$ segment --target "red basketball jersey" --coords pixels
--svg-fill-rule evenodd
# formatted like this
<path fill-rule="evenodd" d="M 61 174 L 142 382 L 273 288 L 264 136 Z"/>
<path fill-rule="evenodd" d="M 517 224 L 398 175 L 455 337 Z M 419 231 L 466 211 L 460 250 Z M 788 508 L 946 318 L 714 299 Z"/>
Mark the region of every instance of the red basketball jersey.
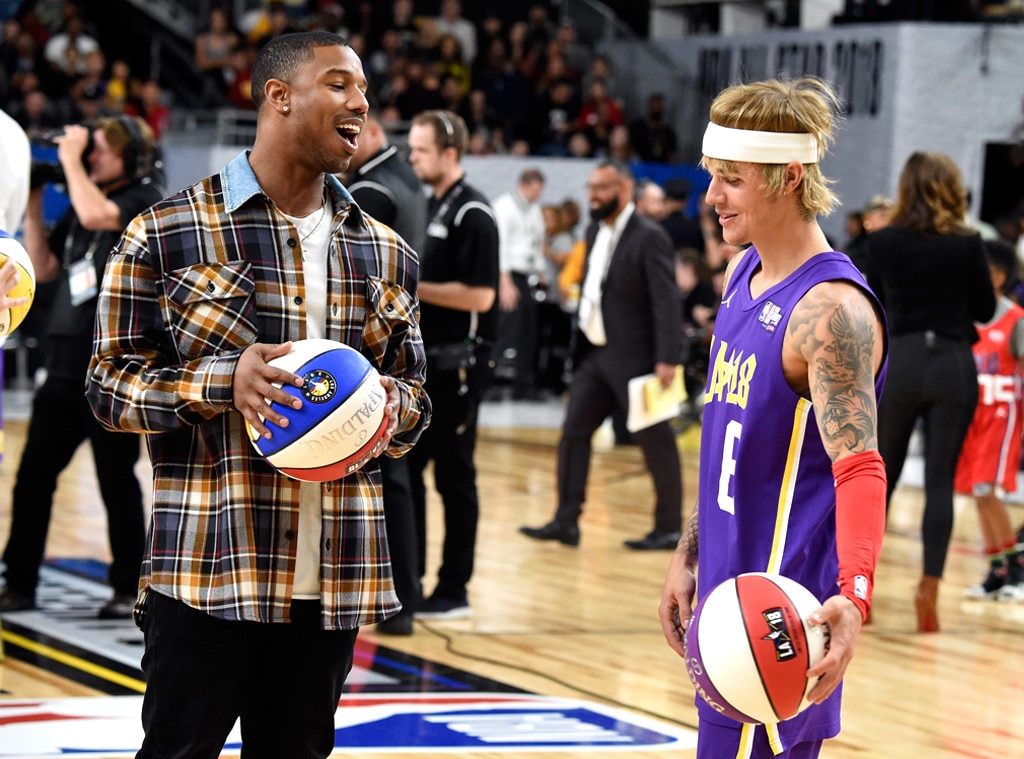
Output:
<path fill-rule="evenodd" d="M 975 487 L 994 484 L 1004 492 L 1016 491 L 1016 479 L 1022 455 L 1022 434 L 1024 430 L 1020 362 L 1011 350 L 1011 339 L 1015 325 L 1024 315 L 1024 308 L 1007 300 L 1001 300 L 997 317 L 985 325 L 977 325 L 979 337 L 973 348 L 978 373 L 979 391 L 978 405 L 970 428 L 963 444 L 954 482 L 955 492 L 974 495 Z"/>

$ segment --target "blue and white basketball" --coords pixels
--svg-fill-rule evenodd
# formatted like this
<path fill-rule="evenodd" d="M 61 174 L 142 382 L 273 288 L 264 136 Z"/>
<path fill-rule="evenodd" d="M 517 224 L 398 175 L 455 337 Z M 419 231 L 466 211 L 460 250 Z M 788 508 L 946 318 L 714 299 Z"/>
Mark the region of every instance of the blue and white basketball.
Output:
<path fill-rule="evenodd" d="M 323 339 L 296 340 L 287 355 L 271 360 L 270 364 L 300 376 L 305 381 L 301 387 L 284 386 L 286 392 L 301 399 L 302 409 L 285 408 L 281 411 L 289 420 L 287 427 L 279 427 L 268 420 L 264 422 L 273 435 L 269 440 L 260 436 L 247 424 L 250 440 L 255 448 L 270 464 L 289 477 L 303 481 L 324 482 L 342 478 L 356 471 L 369 461 L 374 447 L 386 431 L 387 421 L 384 411 L 388 396 L 377 371 L 360 352 L 342 343 Z"/>

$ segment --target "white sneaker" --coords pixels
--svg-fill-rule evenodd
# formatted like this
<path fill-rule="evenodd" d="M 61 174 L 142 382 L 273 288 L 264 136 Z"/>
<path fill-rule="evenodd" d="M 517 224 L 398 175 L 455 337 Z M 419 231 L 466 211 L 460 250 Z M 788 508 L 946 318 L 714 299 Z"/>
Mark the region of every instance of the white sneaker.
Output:
<path fill-rule="evenodd" d="M 1014 584 L 1005 584 L 999 591 L 998 599 L 1002 601 L 1024 601 L 1024 583 L 1018 583 Z"/>
<path fill-rule="evenodd" d="M 992 567 L 982 583 L 964 588 L 963 593 L 964 597 L 974 599 L 997 599 L 1002 589 L 1006 584 L 1005 580 L 1006 572 L 1005 568 L 1000 568 Z"/>

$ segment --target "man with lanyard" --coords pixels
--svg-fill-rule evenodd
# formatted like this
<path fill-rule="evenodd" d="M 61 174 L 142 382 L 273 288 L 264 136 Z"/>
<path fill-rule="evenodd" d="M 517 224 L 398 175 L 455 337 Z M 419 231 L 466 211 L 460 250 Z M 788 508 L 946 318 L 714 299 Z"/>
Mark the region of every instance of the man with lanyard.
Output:
<path fill-rule="evenodd" d="M 389 143 L 387 133 L 377 117 L 378 105 L 371 99 L 357 150 L 350 163 L 346 184 L 354 200 L 369 215 L 390 227 L 404 239 L 414 251 L 422 252 L 425 233 L 427 203 L 420 181 L 396 146 Z M 394 458 L 380 457 L 385 520 L 396 592 L 404 608 L 400 613 L 378 624 L 376 630 L 380 635 L 410 635 L 413 631 L 413 618 L 422 596 L 419 569 L 416 522 L 409 475 L 408 457 Z"/>
<path fill-rule="evenodd" d="M 0 593 L 0 612 L 33 608 L 58 477 L 83 441 L 90 440 L 100 490 L 107 513 L 108 533 L 113 560 L 108 574 L 115 595 L 99 612 L 101 618 L 129 618 L 134 604 L 145 539 L 145 519 L 141 487 L 133 469 L 139 457 L 139 438 L 105 431 L 94 418 L 81 388 L 91 357 L 98 288 L 108 256 L 122 230 L 135 215 L 162 198 L 161 190 L 146 178 L 153 149 L 152 132 L 143 121 L 128 116 L 100 119 L 92 130 L 83 126 L 69 126 L 55 139 L 71 205 L 51 234 L 47 235 L 43 218 L 41 185 L 31 190 L 25 221 L 24 241 L 40 283 L 60 278 L 51 310 L 47 332 L 46 380 L 34 396 L 31 420 L 13 491 L 11 531 L 4 554 L 6 586 Z"/>
<path fill-rule="evenodd" d="M 416 615 L 425 618 L 457 618 L 471 615 L 466 589 L 473 570 L 479 506 L 474 459 L 478 407 L 494 373 L 490 350 L 496 333 L 496 299 L 499 271 L 497 228 L 493 212 L 484 195 L 465 182 L 460 160 L 468 140 L 468 131 L 462 118 L 451 112 L 437 110 L 418 114 L 409 132 L 410 162 L 416 175 L 434 191 L 428 209 L 427 237 L 420 255 L 421 328 L 428 361 L 428 378 L 425 388 L 433 403 L 433 420 L 409 460 L 419 530 L 421 577 L 425 570 L 425 488 L 422 470 L 433 459 L 435 486 L 442 497 L 445 511 L 445 536 L 437 586 Z"/>

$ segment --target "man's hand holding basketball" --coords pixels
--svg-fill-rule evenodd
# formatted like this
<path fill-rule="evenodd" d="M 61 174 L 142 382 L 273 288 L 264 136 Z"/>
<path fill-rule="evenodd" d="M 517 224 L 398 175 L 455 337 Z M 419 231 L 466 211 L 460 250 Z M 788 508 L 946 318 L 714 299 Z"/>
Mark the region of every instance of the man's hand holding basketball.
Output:
<path fill-rule="evenodd" d="M 256 343 L 245 349 L 239 358 L 233 378 L 233 394 L 235 406 L 256 433 L 268 439 L 273 435 L 263 422 L 265 418 L 280 427 L 287 427 L 288 419 L 271 406 L 272 402 L 280 406 L 286 405 L 297 410 L 302 406 L 301 399 L 287 394 L 281 386 L 286 385 L 302 386 L 303 381 L 301 377 L 276 367 L 269 365 L 269 361 L 289 353 L 293 345 L 290 341 L 279 345 Z"/>

